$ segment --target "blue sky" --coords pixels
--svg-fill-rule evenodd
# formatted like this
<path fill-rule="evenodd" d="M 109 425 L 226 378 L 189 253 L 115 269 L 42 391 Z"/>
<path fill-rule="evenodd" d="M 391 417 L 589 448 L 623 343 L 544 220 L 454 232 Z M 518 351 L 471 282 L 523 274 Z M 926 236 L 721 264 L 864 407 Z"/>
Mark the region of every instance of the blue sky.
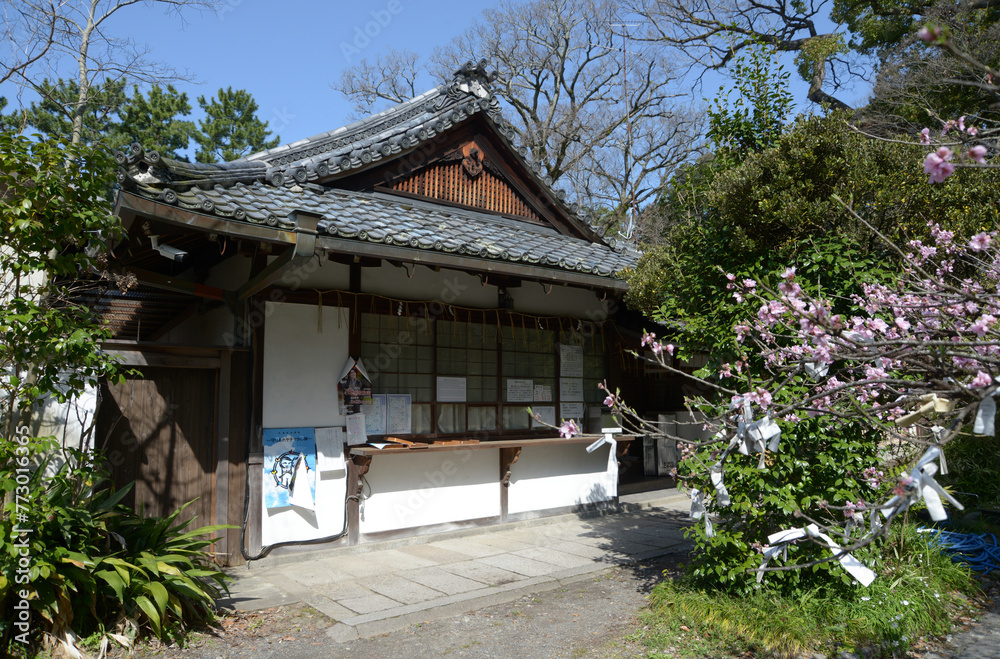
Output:
<path fill-rule="evenodd" d="M 362 2 L 287 0 L 278 3 L 259 0 L 227 0 L 216 13 L 188 13 L 186 26 L 175 17 L 164 17 L 161 12 L 143 7 L 126 10 L 112 27 L 116 33 L 129 32 L 151 48 L 151 57 L 194 75 L 199 84 L 181 83 L 180 87 L 188 93 L 194 107 L 197 95 L 211 96 L 221 87 L 231 86 L 248 90 L 259 104 L 258 117 L 270 122 L 270 128 L 287 143 L 338 127 L 347 122 L 352 106 L 329 85 L 338 79 L 343 69 L 364 57 L 370 58 L 391 47 L 407 48 L 424 55 L 461 32 L 493 2 L 485 0 L 437 0 L 431 4 L 411 0 L 366 0 Z"/>
<path fill-rule="evenodd" d="M 270 123 L 270 129 L 287 143 L 342 126 L 351 119 L 351 105 L 329 85 L 340 78 L 341 70 L 365 57 L 371 58 L 391 47 L 413 50 L 424 56 L 462 32 L 496 0 L 436 0 L 422 3 L 415 0 L 366 0 L 359 2 L 292 0 L 276 3 L 259 0 L 225 0 L 216 12 L 185 12 L 185 21 L 154 6 L 137 5 L 118 12 L 105 27 L 114 36 L 130 35 L 139 43 L 149 47 L 149 57 L 195 77 L 193 82 L 178 82 L 175 86 L 188 93 L 195 120 L 202 115 L 196 104 L 197 95 L 213 96 L 221 86 L 248 90 L 259 104 L 258 117 Z M 709 79 L 697 97 L 715 97 L 723 78 Z M 804 100 L 805 84 L 797 81 L 793 92 L 797 101 Z M 0 94 L 12 100 L 16 93 L 9 84 L 0 87 Z M 73 76 L 73 64 L 67 61 L 59 73 L 65 77 Z M 785 67 L 794 70 L 789 57 Z M 428 80 L 427 88 L 438 82 Z"/>
<path fill-rule="evenodd" d="M 117 37 L 129 35 L 150 49 L 149 58 L 192 76 L 195 81 L 174 83 L 188 94 L 196 119 L 201 115 L 195 99 L 200 95 L 213 96 L 220 87 L 249 90 L 259 105 L 258 116 L 287 143 L 347 124 L 352 106 L 329 85 L 339 79 L 342 70 L 364 57 L 371 58 L 393 46 L 428 55 L 436 45 L 448 43 L 494 2 L 490 0 L 439 0 L 423 3 L 413 0 L 365 0 L 361 2 L 290 0 L 275 3 L 258 0 L 224 0 L 217 12 L 185 12 L 184 21 L 157 8 L 139 5 L 120 10 L 106 25 L 107 32 Z M 16 91 L 10 82 L 0 87 L 0 93 L 16 106 Z M 73 64 L 67 60 L 58 72 L 64 77 L 73 77 Z"/>

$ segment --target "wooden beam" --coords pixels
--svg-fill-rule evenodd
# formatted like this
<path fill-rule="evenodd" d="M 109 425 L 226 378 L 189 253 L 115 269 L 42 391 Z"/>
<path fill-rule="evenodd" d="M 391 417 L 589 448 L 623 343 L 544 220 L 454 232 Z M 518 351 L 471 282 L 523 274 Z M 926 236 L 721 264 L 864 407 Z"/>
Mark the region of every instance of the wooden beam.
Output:
<path fill-rule="evenodd" d="M 236 293 L 237 300 L 243 301 L 279 279 L 283 274 L 284 269 L 294 260 L 295 252 L 295 248 L 291 247 L 286 250 L 260 272 L 245 283 Z"/>
<path fill-rule="evenodd" d="M 173 368 L 185 368 L 218 369 L 221 365 L 221 359 L 217 357 L 199 357 L 115 349 L 105 349 L 105 353 L 109 355 L 122 358 L 122 364 L 128 366 L 153 366 Z"/>
<path fill-rule="evenodd" d="M 228 292 L 216 287 L 209 286 L 178 277 L 169 276 L 130 266 L 125 268 L 125 271 L 134 274 L 139 283 L 148 286 L 220 301 L 225 301 Z"/>

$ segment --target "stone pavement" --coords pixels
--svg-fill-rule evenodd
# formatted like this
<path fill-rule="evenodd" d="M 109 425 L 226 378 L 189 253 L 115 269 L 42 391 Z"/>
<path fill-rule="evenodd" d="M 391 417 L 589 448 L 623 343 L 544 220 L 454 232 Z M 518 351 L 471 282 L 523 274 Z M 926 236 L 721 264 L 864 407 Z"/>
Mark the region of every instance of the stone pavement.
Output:
<path fill-rule="evenodd" d="M 590 517 L 564 515 L 484 528 L 450 532 L 373 544 L 270 557 L 229 572 L 235 578 L 229 599 L 220 601 L 220 606 L 248 611 L 302 601 L 336 621 L 327 636 L 339 642 L 391 632 L 413 623 L 449 617 L 467 611 L 516 599 L 528 593 L 557 588 L 617 565 L 691 549 L 681 532 L 688 523 L 689 498 L 673 489 L 620 497 L 622 513 Z"/>

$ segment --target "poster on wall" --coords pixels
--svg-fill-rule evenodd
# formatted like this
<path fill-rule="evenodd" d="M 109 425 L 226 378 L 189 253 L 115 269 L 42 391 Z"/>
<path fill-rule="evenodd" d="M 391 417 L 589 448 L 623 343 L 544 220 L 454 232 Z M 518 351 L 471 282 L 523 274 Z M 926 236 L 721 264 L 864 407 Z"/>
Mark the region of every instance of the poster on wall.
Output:
<path fill-rule="evenodd" d="M 372 405 L 372 386 L 371 379 L 368 375 L 361 360 L 356 360 L 349 357 L 339 377 L 337 386 L 338 392 L 338 400 L 341 415 L 347 415 L 361 413 L 363 405 Z"/>
<path fill-rule="evenodd" d="M 344 453 L 344 439 L 342 429 L 338 427 L 321 427 L 315 429 L 315 434 L 317 453 L 317 471 L 322 472 L 338 472 L 346 469 L 346 465 Z"/>
<path fill-rule="evenodd" d="M 578 345 L 560 344 L 560 377 L 578 378 L 582 378 L 584 374 L 583 371 L 584 359 L 582 346 Z"/>
<path fill-rule="evenodd" d="M 294 506 L 313 510 L 315 505 L 316 445 L 314 428 L 281 428 L 263 430 L 264 457 L 263 466 L 263 501 L 267 509 Z"/>
<path fill-rule="evenodd" d="M 371 404 L 363 405 L 361 410 L 364 415 L 365 421 L 365 432 L 368 437 L 385 435 L 387 426 L 386 409 L 386 394 L 373 394 L 371 398 Z"/>
<path fill-rule="evenodd" d="M 393 435 L 406 434 L 411 434 L 411 394 L 387 394 L 387 434 Z"/>
<path fill-rule="evenodd" d="M 560 400 L 565 401 L 584 401 L 584 387 L 582 378 L 561 378 L 559 382 L 560 390 Z"/>
<path fill-rule="evenodd" d="M 579 420 L 584 418 L 585 414 L 585 405 L 582 403 L 560 403 L 560 416 L 564 419 L 575 419 Z"/>
<path fill-rule="evenodd" d="M 533 380 L 529 379 L 521 379 L 507 378 L 507 402 L 533 402 Z"/>
<path fill-rule="evenodd" d="M 437 384 L 437 398 L 438 402 L 466 402 L 467 388 L 467 379 L 463 377 L 449 377 L 439 376 L 436 378 Z"/>
<path fill-rule="evenodd" d="M 542 428 L 551 428 L 557 426 L 556 414 L 556 410 L 555 406 L 536 406 L 532 408 L 533 415 L 531 419 L 531 429 Z"/>
<path fill-rule="evenodd" d="M 367 443 L 368 439 L 366 433 L 366 426 L 364 414 L 359 413 L 357 414 L 349 414 L 346 418 L 346 425 L 347 443 L 350 447 Z"/>
<path fill-rule="evenodd" d="M 535 384 L 533 390 L 533 398 L 534 402 L 552 402 L 552 387 L 549 385 L 545 385 Z"/>

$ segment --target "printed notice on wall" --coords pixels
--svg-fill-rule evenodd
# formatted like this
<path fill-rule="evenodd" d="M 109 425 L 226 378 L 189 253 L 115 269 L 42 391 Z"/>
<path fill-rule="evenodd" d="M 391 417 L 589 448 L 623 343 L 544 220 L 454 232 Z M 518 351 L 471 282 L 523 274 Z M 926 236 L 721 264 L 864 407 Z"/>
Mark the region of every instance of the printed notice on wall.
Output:
<path fill-rule="evenodd" d="M 387 402 L 387 426 L 386 431 L 388 435 L 411 434 L 411 394 L 389 394 L 386 396 Z"/>
<path fill-rule="evenodd" d="M 466 402 L 466 378 L 462 377 L 439 377 L 437 379 L 437 402 Z"/>
<path fill-rule="evenodd" d="M 533 402 L 533 380 L 527 379 L 521 379 L 507 378 L 507 402 L 513 403 L 516 402 Z"/>
<path fill-rule="evenodd" d="M 317 453 L 317 468 L 319 472 L 342 471 L 346 468 L 344 453 L 344 441 L 341 427 L 314 428 Z"/>
<path fill-rule="evenodd" d="M 533 398 L 534 402 L 552 402 L 552 387 L 549 385 L 534 385 Z"/>
<path fill-rule="evenodd" d="M 373 394 L 371 397 L 371 403 L 363 405 L 361 410 L 365 417 L 366 434 L 368 437 L 385 435 L 387 426 L 386 409 L 386 398 L 385 394 Z"/>
<path fill-rule="evenodd" d="M 579 420 L 583 418 L 585 414 L 585 408 L 584 403 L 580 402 L 581 403 L 562 403 L 560 406 L 560 416 L 564 419 L 575 419 Z"/>
<path fill-rule="evenodd" d="M 531 429 L 556 426 L 556 410 L 555 406 L 536 406 L 532 408 L 533 415 L 531 421 Z"/>
<path fill-rule="evenodd" d="M 353 446 L 367 443 L 367 438 L 365 430 L 365 418 L 364 414 L 359 413 L 346 416 L 347 442 L 349 446 Z"/>
<path fill-rule="evenodd" d="M 560 401 L 584 401 L 583 378 L 560 378 Z"/>
<path fill-rule="evenodd" d="M 579 378 L 583 377 L 583 367 L 584 363 L 582 346 L 574 345 L 560 344 L 560 377 Z"/>

